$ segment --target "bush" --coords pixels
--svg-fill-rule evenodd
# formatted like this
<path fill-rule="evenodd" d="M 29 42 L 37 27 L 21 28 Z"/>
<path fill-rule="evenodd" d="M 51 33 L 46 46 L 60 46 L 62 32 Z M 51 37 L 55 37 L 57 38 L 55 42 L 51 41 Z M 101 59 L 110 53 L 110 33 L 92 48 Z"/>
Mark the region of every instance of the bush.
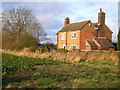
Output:
<path fill-rule="evenodd" d="M 28 49 L 32 52 L 42 53 L 49 52 L 49 49 L 44 47 L 36 46 L 32 47 L 31 47 Z"/>
<path fill-rule="evenodd" d="M 2 39 L 2 48 L 4 49 L 17 50 L 21 50 L 26 47 L 36 46 L 36 40 L 31 34 L 27 33 L 22 34 L 22 36 L 18 38 L 17 37 L 15 38 L 9 36 L 9 33 L 5 32 L 3 32 Z"/>
<path fill-rule="evenodd" d="M 49 52 L 55 50 L 56 50 L 56 45 L 55 45 L 51 43 L 46 43 L 48 44 L 38 44 L 38 46 L 36 46 L 30 47 L 30 51 L 32 52 L 36 52 L 40 53 Z"/>
<path fill-rule="evenodd" d="M 39 46 L 46 48 L 50 51 L 49 52 L 53 50 L 57 50 L 57 46 L 55 44 L 51 43 L 47 43 L 45 44 L 39 44 Z"/>

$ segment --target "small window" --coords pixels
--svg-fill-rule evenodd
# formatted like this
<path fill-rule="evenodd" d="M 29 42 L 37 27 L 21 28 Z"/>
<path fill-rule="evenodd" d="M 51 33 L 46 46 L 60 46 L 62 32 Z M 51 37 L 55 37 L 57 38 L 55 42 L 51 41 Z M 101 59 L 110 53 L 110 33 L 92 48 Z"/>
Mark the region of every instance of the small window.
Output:
<path fill-rule="evenodd" d="M 65 33 L 61 33 L 61 40 L 65 40 Z"/>
<path fill-rule="evenodd" d="M 76 49 L 76 45 L 71 45 L 71 49 Z"/>
<path fill-rule="evenodd" d="M 72 33 L 71 34 L 71 39 L 76 39 L 76 32 Z"/>

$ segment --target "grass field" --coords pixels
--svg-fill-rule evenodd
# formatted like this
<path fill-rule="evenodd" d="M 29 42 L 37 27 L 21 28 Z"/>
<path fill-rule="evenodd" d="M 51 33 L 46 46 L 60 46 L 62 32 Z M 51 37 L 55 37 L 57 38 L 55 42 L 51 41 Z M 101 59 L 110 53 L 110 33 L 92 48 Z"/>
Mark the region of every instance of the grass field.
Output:
<path fill-rule="evenodd" d="M 108 62 L 93 61 L 95 62 L 89 61 L 85 62 L 83 61 L 76 64 L 63 62 L 55 61 L 46 59 L 32 58 L 25 57 L 21 56 L 16 56 L 2 53 L 2 74 L 3 78 L 2 85 L 3 83 L 3 88 L 117 88 L 119 87 L 120 89 L 120 85 L 118 82 L 118 71 L 114 71 L 114 69 L 117 69 L 117 66 Z M 100 68 L 97 67 L 97 68 L 94 66 L 99 66 Z M 100 67 L 101 66 L 103 67 Z"/>

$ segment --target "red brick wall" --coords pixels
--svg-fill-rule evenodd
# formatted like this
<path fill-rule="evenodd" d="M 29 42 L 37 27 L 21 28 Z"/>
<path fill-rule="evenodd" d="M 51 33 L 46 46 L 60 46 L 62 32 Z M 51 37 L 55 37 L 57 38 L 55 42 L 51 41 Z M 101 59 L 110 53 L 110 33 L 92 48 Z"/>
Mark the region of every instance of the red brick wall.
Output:
<path fill-rule="evenodd" d="M 80 32 L 80 45 L 82 50 L 85 50 L 85 47 L 86 39 L 92 40 L 93 38 L 94 36 L 95 38 L 95 28 L 93 24 L 90 26 L 87 24 L 85 27 L 84 26 Z"/>
<path fill-rule="evenodd" d="M 58 49 L 62 48 L 62 45 L 65 44 L 66 44 L 66 48 L 67 50 L 71 50 L 71 45 L 76 45 L 76 49 L 80 49 L 80 45 L 79 47 L 80 43 L 80 30 L 78 30 L 76 31 L 63 32 L 59 32 L 57 38 L 58 36 L 57 42 L 58 40 L 57 46 L 58 44 Z M 72 32 L 76 32 L 76 39 L 71 39 L 71 34 Z M 66 35 L 66 36 L 65 40 L 61 40 L 61 33 L 65 33 Z"/>
<path fill-rule="evenodd" d="M 76 49 L 80 49 L 80 45 L 79 47 L 80 43 L 80 30 L 76 30 L 78 31 L 69 31 L 67 34 L 67 50 L 71 50 L 71 45 L 76 45 Z M 71 39 L 71 33 L 74 33 L 72 32 L 76 32 L 76 39 Z"/>
<path fill-rule="evenodd" d="M 65 33 L 67 32 L 59 32 L 57 36 L 57 47 L 58 49 L 62 48 L 62 45 L 65 44 L 66 44 L 66 38 L 65 36 L 65 40 L 61 40 L 61 33 L 67 34 Z"/>
<path fill-rule="evenodd" d="M 57 38 L 58 36 L 57 42 L 58 40 L 57 46 L 58 44 L 58 48 L 62 48 L 63 43 L 64 44 L 68 45 L 65 47 L 67 47 L 67 51 L 68 50 L 72 49 L 69 47 L 72 45 L 76 45 L 77 48 L 75 49 L 79 49 L 84 50 L 86 49 L 85 45 L 86 47 L 85 43 L 86 45 L 86 39 L 93 40 L 93 37 L 96 37 L 96 32 L 95 27 L 90 21 L 91 25 L 89 27 L 89 23 L 86 25 L 80 30 L 65 32 L 59 32 Z M 107 37 L 110 41 L 112 37 L 112 32 L 111 31 L 106 25 L 102 24 L 99 28 L 100 30 L 98 32 L 98 37 Z M 77 34 L 77 38 L 75 39 L 71 39 L 71 34 L 72 32 L 76 32 Z M 66 39 L 65 40 L 61 40 L 61 33 L 65 33 L 66 35 Z M 103 48 L 97 48 L 100 49 L 105 49 Z"/>
<path fill-rule="evenodd" d="M 110 40 L 112 40 L 112 33 L 110 29 L 104 24 L 100 25 L 102 26 L 99 26 L 100 31 L 99 29 L 98 33 L 98 37 L 106 37 Z"/>

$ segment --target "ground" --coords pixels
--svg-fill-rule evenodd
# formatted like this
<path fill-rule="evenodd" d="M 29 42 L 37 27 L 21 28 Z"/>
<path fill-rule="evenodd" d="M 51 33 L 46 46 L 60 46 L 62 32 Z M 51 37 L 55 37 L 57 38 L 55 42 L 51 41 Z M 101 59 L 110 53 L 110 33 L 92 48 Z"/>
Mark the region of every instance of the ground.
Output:
<path fill-rule="evenodd" d="M 55 61 L 46 59 L 33 58 L 29 58 L 24 56 L 16 56 L 8 54 L 4 54 L 3 52 L 2 57 L 2 74 L 3 78 L 2 85 L 3 83 L 3 88 L 117 88 L 119 87 L 120 89 L 120 85 L 118 82 L 118 67 L 114 64 L 109 63 L 110 60 L 105 62 L 95 61 L 96 60 L 86 61 L 80 61 L 75 64 L 76 63 L 71 63 Z"/>

